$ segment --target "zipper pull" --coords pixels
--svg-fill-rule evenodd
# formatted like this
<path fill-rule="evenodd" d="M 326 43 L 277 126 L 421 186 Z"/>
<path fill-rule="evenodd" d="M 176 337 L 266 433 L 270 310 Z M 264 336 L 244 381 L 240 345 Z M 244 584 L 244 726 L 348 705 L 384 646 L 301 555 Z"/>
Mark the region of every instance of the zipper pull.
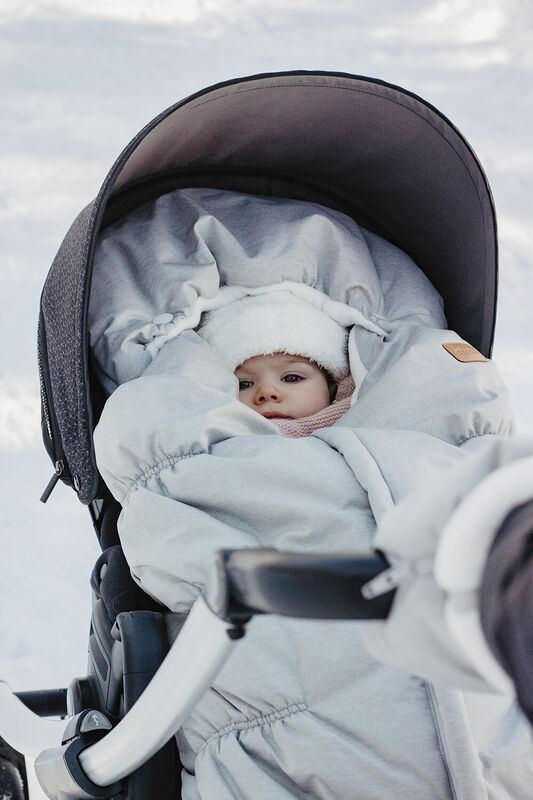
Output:
<path fill-rule="evenodd" d="M 385 594 L 399 587 L 402 583 L 406 585 L 422 577 L 433 576 L 434 556 L 423 556 L 414 561 L 406 561 L 390 567 L 379 573 L 373 578 L 361 587 L 361 593 L 365 599 L 370 600 Z"/>
<path fill-rule="evenodd" d="M 63 461 L 57 461 L 55 464 L 55 472 L 54 474 L 48 483 L 43 493 L 40 498 L 41 503 L 46 503 L 59 480 L 64 468 Z"/>
<path fill-rule="evenodd" d="M 411 571 L 404 565 L 400 566 L 392 566 L 379 573 L 373 578 L 361 587 L 361 594 L 365 599 L 370 600 L 385 594 L 398 587 L 403 578 Z"/>

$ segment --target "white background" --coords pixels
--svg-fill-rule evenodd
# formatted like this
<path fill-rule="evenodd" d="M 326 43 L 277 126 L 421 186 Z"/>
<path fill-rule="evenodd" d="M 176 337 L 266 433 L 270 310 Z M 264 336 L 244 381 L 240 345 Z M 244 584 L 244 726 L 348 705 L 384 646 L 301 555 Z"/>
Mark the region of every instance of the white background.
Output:
<path fill-rule="evenodd" d="M 0 674 L 16 690 L 68 685 L 73 676 L 85 674 L 90 601 L 88 580 L 98 549 L 86 509 L 77 503 L 74 493 L 60 484 L 45 507 L 37 501 L 53 470 L 40 441 L 38 386 L 36 363 L 36 329 L 40 291 L 54 254 L 76 214 L 93 198 L 118 153 L 146 122 L 175 101 L 212 83 L 260 72 L 293 69 L 337 70 L 377 77 L 405 87 L 437 106 L 465 134 L 485 168 L 495 197 L 500 233 L 500 298 L 494 357 L 509 385 L 520 432 L 533 434 L 532 260 L 533 121 L 533 6 L 524 0 L 442 0 L 433 2 L 381 0 L 141 0 L 0 0 L 0 239 L 1 243 L 0 412 L 1 515 Z"/>

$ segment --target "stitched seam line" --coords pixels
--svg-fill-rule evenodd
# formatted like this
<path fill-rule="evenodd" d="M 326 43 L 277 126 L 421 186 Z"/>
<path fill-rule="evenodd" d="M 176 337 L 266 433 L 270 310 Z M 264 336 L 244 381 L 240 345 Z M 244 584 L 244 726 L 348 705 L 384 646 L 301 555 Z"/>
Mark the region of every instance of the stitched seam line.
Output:
<path fill-rule="evenodd" d="M 360 436 L 360 428 L 353 428 L 346 426 L 352 433 L 358 445 L 364 452 L 370 463 L 372 468 L 375 472 L 377 477 L 381 480 L 382 488 L 384 487 L 387 498 L 390 503 L 389 508 L 395 505 L 396 501 L 392 494 L 390 487 L 377 460 L 367 445 Z M 371 499 L 368 489 L 368 482 L 361 478 L 360 473 L 356 472 L 354 466 L 352 465 L 350 456 L 343 447 L 335 442 L 328 441 L 327 437 L 317 437 L 324 441 L 342 455 L 355 477 L 369 497 L 370 508 L 377 522 L 375 511 L 374 494 Z"/>
<path fill-rule="evenodd" d="M 435 697 L 432 686 L 427 682 L 424 681 L 424 685 L 434 723 L 438 745 L 444 768 L 446 774 L 449 782 L 451 792 L 454 800 L 458 800 L 457 791 L 448 759 L 443 734 L 439 720 L 439 715 Z"/>
<path fill-rule="evenodd" d="M 220 729 L 206 740 L 198 750 L 198 754 L 203 750 L 208 747 L 210 743 L 225 736 L 234 731 L 241 731 L 272 724 L 273 723 L 287 718 L 293 715 L 307 710 L 308 706 L 304 703 L 296 703 L 282 709 L 276 710 L 268 714 L 264 714 L 248 719 L 233 722 Z"/>

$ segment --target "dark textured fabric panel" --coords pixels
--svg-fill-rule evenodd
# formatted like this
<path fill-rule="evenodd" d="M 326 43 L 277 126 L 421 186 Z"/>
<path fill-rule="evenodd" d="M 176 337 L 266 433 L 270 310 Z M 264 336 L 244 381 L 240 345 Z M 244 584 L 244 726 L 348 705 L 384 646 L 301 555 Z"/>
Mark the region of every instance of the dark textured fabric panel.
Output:
<path fill-rule="evenodd" d="M 62 449 L 72 478 L 76 475 L 76 483 L 79 487 L 78 496 L 82 502 L 89 502 L 94 494 L 96 475 L 91 460 L 91 420 L 86 398 L 86 369 L 87 347 L 85 324 L 86 275 L 89 251 L 94 229 L 96 206 L 95 202 L 82 211 L 71 227 L 60 248 L 52 265 L 42 295 L 41 306 L 44 317 L 48 360 L 47 366 L 52 390 L 52 403 L 60 432 Z"/>
<path fill-rule="evenodd" d="M 514 682 L 519 702 L 529 719 L 533 724 L 533 500 L 515 509 L 504 521 L 491 549 L 484 573 L 480 596 L 480 611 L 483 630 L 493 653 Z"/>

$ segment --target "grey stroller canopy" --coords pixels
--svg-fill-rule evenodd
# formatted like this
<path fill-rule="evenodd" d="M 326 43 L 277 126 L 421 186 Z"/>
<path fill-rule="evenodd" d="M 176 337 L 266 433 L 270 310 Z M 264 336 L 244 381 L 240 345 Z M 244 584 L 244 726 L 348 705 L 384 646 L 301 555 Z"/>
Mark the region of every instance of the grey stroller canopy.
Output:
<path fill-rule="evenodd" d="M 74 487 L 82 504 L 90 504 L 101 495 L 102 485 L 95 462 L 92 434 L 105 399 L 98 386 L 89 349 L 87 318 L 95 244 L 100 231 L 142 204 L 176 188 L 200 186 L 312 201 L 346 213 L 367 229 L 382 236 L 409 254 L 442 295 L 448 325 L 488 357 L 491 352 L 495 318 L 497 267 L 496 219 L 490 189 L 475 153 L 452 123 L 430 104 L 406 90 L 379 80 L 339 73 L 298 71 L 260 75 L 225 82 L 201 91 L 171 106 L 143 128 L 118 157 L 95 200 L 80 213 L 68 232 L 51 267 L 42 293 L 39 326 L 39 359 L 44 443 L 55 466 L 56 478 Z"/>

